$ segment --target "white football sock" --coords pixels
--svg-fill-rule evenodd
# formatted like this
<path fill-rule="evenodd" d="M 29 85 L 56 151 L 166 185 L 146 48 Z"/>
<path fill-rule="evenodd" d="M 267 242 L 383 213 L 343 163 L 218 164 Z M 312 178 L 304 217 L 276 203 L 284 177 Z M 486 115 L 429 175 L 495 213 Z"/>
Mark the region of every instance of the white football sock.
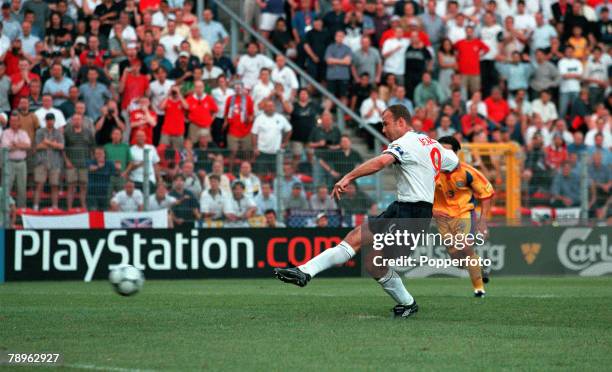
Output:
<path fill-rule="evenodd" d="M 398 304 L 405 305 L 411 305 L 414 301 L 413 297 L 407 290 L 398 274 L 393 270 L 389 268 L 387 274 L 378 280 L 385 292 L 391 296 Z"/>
<path fill-rule="evenodd" d="M 303 265 L 298 267 L 303 272 L 310 275 L 313 277 L 319 273 L 333 266 L 345 263 L 353 257 L 355 256 L 355 251 L 347 242 L 343 241 L 335 247 L 327 249 Z"/>

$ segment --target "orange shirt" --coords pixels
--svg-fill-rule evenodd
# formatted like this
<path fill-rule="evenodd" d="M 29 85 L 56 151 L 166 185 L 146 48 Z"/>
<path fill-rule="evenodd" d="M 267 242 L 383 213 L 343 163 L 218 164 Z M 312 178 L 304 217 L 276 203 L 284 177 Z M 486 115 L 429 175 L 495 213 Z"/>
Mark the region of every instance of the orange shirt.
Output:
<path fill-rule="evenodd" d="M 453 171 L 448 173 L 442 172 L 436 181 L 433 212 L 440 212 L 452 217 L 462 217 L 475 208 L 475 201 L 491 198 L 494 194 L 494 190 L 490 182 L 486 179 L 482 173 L 464 162 L 460 162 L 460 165 Z"/>

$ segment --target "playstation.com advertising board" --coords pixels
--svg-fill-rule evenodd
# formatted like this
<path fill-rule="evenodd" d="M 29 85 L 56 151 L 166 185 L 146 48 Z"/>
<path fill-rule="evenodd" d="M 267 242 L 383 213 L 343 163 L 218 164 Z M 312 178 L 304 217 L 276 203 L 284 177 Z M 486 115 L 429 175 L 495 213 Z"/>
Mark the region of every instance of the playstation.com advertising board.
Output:
<path fill-rule="evenodd" d="M 80 280 L 87 281 L 107 278 L 109 270 L 120 264 L 130 264 L 142 270 L 148 279 L 235 278 L 271 277 L 272 267 L 288 267 L 302 264 L 326 249 L 334 246 L 340 242 L 349 229 L 227 229 L 134 229 L 88 230 L 86 234 L 77 230 L 6 230 L 0 233 L 0 281 L 53 280 Z M 612 273 L 612 245 L 609 227 L 497 227 L 491 228 L 489 238 L 475 250 L 487 263 L 492 275 L 568 275 L 591 276 L 608 275 Z M 467 276 L 467 272 L 458 266 L 442 267 L 431 264 L 449 257 L 444 246 L 418 246 L 412 254 L 415 264 L 398 270 L 408 277 L 449 276 Z M 326 276 L 361 276 L 361 260 L 358 256 L 345 264 L 326 272 Z"/>

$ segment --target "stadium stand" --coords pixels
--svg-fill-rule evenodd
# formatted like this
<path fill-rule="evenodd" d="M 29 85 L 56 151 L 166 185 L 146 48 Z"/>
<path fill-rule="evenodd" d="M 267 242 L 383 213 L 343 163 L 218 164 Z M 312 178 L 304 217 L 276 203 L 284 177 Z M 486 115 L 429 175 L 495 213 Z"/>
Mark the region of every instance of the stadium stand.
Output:
<path fill-rule="evenodd" d="M 386 106 L 404 104 L 413 115 L 412 126 L 434 138 L 453 134 L 463 143 L 520 145 L 520 214 L 541 222 L 570 211 L 603 221 L 611 217 L 612 155 L 612 95 L 610 91 L 612 23 L 608 1 L 438 0 L 254 0 L 194 3 L 190 0 L 100 0 L 54 1 L 28 0 L 2 3 L 0 21 L 0 114 L 2 157 L 3 220 L 18 228 L 21 214 L 56 214 L 88 211 L 169 209 L 169 226 L 316 226 L 323 220 L 331 226 L 350 226 L 375 213 L 393 199 L 390 177 L 367 178 L 352 186 L 346 199 L 335 202 L 326 193 L 341 176 L 382 148 L 380 119 Z M 466 158 L 496 184 L 495 215 L 506 215 L 507 155 L 466 151 Z M 258 31 L 259 38 L 248 32 L 249 25 Z"/>

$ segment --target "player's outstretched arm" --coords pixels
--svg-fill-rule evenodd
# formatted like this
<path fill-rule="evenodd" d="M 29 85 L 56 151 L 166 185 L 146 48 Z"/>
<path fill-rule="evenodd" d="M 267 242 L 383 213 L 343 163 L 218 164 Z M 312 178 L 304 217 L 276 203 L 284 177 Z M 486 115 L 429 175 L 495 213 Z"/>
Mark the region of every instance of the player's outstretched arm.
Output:
<path fill-rule="evenodd" d="M 344 193 L 348 185 L 352 182 L 357 179 L 377 172 L 389 165 L 395 162 L 396 159 L 392 154 L 384 153 L 363 163 L 348 173 L 340 180 L 336 183 L 332 191 L 332 196 L 337 199 L 340 199 L 341 194 Z"/>

